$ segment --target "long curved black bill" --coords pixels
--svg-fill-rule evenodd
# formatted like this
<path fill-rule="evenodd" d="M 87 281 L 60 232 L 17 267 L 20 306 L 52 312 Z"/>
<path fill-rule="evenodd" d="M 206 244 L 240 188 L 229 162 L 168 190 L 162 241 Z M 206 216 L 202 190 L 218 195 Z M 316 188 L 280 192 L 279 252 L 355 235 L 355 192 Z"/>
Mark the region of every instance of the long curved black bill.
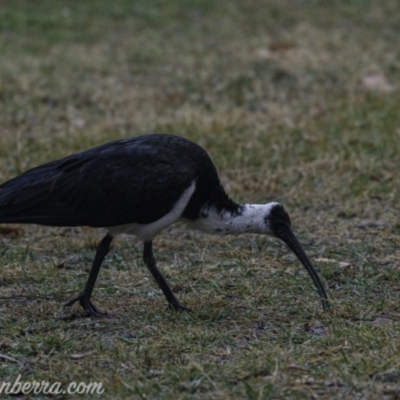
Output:
<path fill-rule="evenodd" d="M 329 310 L 330 306 L 324 286 L 317 272 L 311 263 L 301 245 L 296 237 L 290 228 L 288 228 L 284 231 L 279 232 L 279 237 L 292 251 L 297 257 L 304 266 L 311 277 L 318 292 L 321 299 L 322 305 L 324 311 Z"/>

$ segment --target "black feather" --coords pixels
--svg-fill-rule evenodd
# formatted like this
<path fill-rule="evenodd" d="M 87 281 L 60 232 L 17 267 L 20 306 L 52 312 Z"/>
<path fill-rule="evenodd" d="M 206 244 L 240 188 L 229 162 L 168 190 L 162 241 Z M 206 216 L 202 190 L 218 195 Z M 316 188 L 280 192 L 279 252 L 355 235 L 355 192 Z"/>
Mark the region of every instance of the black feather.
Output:
<path fill-rule="evenodd" d="M 183 213 L 187 219 L 196 219 L 202 206 L 211 204 L 218 209 L 229 209 L 233 212 L 239 207 L 228 198 L 220 184 L 214 165 L 206 152 L 200 147 L 187 139 L 170 135 L 148 135 L 108 143 L 34 168 L 0 185 L 0 222 L 33 223 L 56 226 L 78 226 L 107 227 L 132 223 L 144 224 L 154 222 L 169 212 L 185 190 L 196 181 L 196 189 Z M 211 194 L 208 187 L 214 188 Z"/>

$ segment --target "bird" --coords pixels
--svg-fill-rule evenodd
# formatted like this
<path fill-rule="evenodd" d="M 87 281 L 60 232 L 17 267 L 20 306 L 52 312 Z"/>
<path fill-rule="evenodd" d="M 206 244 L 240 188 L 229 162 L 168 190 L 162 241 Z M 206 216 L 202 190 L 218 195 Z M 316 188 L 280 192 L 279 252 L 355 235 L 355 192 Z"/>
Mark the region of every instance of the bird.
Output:
<path fill-rule="evenodd" d="M 173 310 L 182 311 L 191 310 L 179 302 L 166 280 L 158 269 L 153 250 L 153 239 L 165 228 L 178 221 L 184 221 L 188 228 L 221 235 L 249 233 L 270 235 L 283 241 L 297 257 L 309 274 L 318 292 L 324 310 L 329 309 L 330 305 L 325 288 L 318 274 L 292 230 L 290 217 L 284 207 L 276 201 L 263 204 L 240 204 L 232 200 L 226 193 L 220 181 L 216 168 L 207 152 L 199 145 L 183 137 L 166 134 L 147 134 L 106 143 L 30 169 L 20 175 L 0 184 L 0 223 L 34 224 L 63 227 L 87 226 L 95 228 L 106 228 L 107 232 L 98 244 L 88 278 L 82 291 L 64 305 L 70 306 L 78 302 L 88 316 L 99 317 L 105 314 L 97 309 L 92 302 L 92 294 L 101 265 L 109 251 L 113 239 L 120 234 L 134 235 L 143 242 L 143 260 Z"/>

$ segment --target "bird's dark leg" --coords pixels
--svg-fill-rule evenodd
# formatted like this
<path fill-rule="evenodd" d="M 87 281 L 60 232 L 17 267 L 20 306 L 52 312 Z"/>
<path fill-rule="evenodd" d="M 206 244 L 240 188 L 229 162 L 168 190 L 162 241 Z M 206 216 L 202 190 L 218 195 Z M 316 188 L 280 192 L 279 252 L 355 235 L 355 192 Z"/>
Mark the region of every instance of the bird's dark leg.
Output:
<path fill-rule="evenodd" d="M 100 242 L 97 248 L 95 256 L 89 275 L 88 279 L 84 288 L 82 292 L 77 296 L 64 305 L 66 306 L 70 306 L 77 301 L 79 301 L 79 303 L 85 310 L 90 316 L 100 316 L 104 314 L 104 313 L 99 312 L 91 302 L 91 296 L 99 271 L 102 263 L 106 255 L 108 254 L 113 237 L 108 233 Z"/>
<path fill-rule="evenodd" d="M 143 258 L 144 262 L 154 277 L 169 303 L 169 305 L 177 311 L 190 311 L 190 309 L 182 305 L 177 299 L 170 288 L 168 284 L 158 269 L 156 265 L 156 260 L 153 253 L 152 246 L 152 241 L 145 241 L 144 244 Z"/>

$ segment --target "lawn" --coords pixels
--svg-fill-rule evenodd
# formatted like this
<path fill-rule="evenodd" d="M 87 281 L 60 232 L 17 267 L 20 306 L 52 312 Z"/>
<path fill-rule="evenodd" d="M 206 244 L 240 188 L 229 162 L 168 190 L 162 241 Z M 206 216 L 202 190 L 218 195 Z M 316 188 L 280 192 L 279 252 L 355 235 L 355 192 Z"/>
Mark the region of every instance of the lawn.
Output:
<path fill-rule="evenodd" d="M 400 231 L 399 216 L 400 114 L 400 4 L 395 0 L 380 1 L 266 0 L 227 1 L 193 0 L 124 0 L 48 1 L 14 0 L 0 3 L 0 183 L 38 164 L 112 140 L 156 132 L 184 136 L 204 146 L 214 160 L 225 188 L 235 201 L 251 203 L 282 202 L 290 214 L 294 231 L 326 283 L 332 307 L 324 313 L 308 274 L 286 247 L 274 238 L 253 235 L 209 236 L 174 225 L 155 239 L 154 246 L 159 265 L 180 300 L 194 312 L 177 314 L 168 309 L 165 300 L 141 260 L 142 245 L 132 237 L 118 237 L 101 270 L 94 294 L 94 303 L 109 315 L 104 318 L 83 318 L 80 307 L 64 308 L 63 304 L 83 289 L 97 243 L 105 232 L 85 228 L 53 228 L 23 225 L 0 225 L 0 383 L 14 380 L 60 382 L 64 389 L 72 382 L 101 382 L 105 392 L 91 398 L 122 399 L 355 399 L 398 399 L 400 395 Z M 83 398 L 77 394 L 53 396 L 42 394 L 37 398 Z"/>

